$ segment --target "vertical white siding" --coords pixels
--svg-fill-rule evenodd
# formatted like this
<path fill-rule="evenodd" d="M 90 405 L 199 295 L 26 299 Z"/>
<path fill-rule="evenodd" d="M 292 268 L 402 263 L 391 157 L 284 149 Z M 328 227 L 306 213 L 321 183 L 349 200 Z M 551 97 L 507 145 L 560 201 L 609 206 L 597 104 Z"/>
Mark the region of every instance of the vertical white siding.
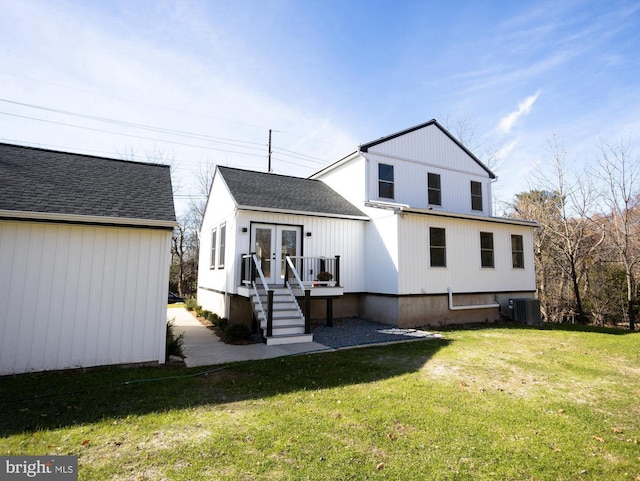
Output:
<path fill-rule="evenodd" d="M 169 272 L 171 231 L 0 221 L 0 292 L 5 293 L 7 302 L 0 303 L 0 374 L 152 361 L 164 362 L 167 284 Z"/>
<path fill-rule="evenodd" d="M 201 229 L 198 277 L 198 288 L 211 289 L 222 292 L 237 293 L 237 286 L 239 282 L 234 282 L 235 271 L 239 269 L 238 264 L 240 251 L 233 249 L 236 245 L 238 236 L 236 220 L 236 205 L 225 184 L 221 175 L 216 175 L 213 183 Z M 215 227 L 218 231 L 216 241 L 219 245 L 220 239 L 219 230 L 223 222 L 226 226 L 225 241 L 225 256 L 224 269 L 217 268 L 211 269 L 211 253 L 212 232 Z"/>
<path fill-rule="evenodd" d="M 362 268 L 365 262 L 364 243 L 366 221 L 286 214 L 259 212 L 243 211 L 238 213 L 236 228 L 237 232 L 236 253 L 251 253 L 250 239 L 251 223 L 277 224 L 299 226 L 303 226 L 302 241 L 302 251 L 304 256 L 311 257 L 334 257 L 340 254 L 341 270 L 341 283 L 346 292 L 363 292 L 365 284 L 364 270 Z M 239 284 L 239 264 L 236 269 L 237 274 L 233 281 Z M 247 233 L 240 232 L 243 227 L 247 228 Z M 305 234 L 311 232 L 311 237 Z"/>
<path fill-rule="evenodd" d="M 390 294 L 399 294 L 399 289 L 398 281 L 400 240 L 398 236 L 398 216 L 391 210 L 367 208 L 364 210 L 371 216 L 371 220 L 367 226 L 365 249 L 366 257 L 363 265 L 365 270 L 366 280 L 366 292 L 372 292 Z"/>
<path fill-rule="evenodd" d="M 370 199 L 365 190 L 366 186 L 364 180 L 366 177 L 366 160 L 363 156 L 359 155 L 354 158 L 318 177 L 320 179 L 354 205 L 359 206 L 365 201 Z"/>
<path fill-rule="evenodd" d="M 483 222 L 446 218 L 434 216 L 405 215 L 400 222 L 400 293 L 405 294 L 437 294 L 446 293 L 449 286 L 454 292 L 478 292 L 535 291 L 535 274 L 532 255 L 533 229 L 528 227 L 490 222 Z M 430 267 L 429 244 L 429 227 L 445 228 L 446 242 L 446 267 Z M 480 232 L 492 232 L 494 241 L 494 268 L 481 268 L 480 253 Z M 523 235 L 525 258 L 525 269 L 516 269 L 512 268 L 511 241 L 511 234 Z"/>
<path fill-rule="evenodd" d="M 418 208 L 426 208 L 430 207 L 437 210 L 466 214 L 490 216 L 492 209 L 490 194 L 491 190 L 491 182 L 486 172 L 472 172 L 478 169 L 468 169 L 464 171 L 458 171 L 447 168 L 446 159 L 433 158 L 434 164 L 424 163 L 420 160 L 385 156 L 374 153 L 367 153 L 368 165 L 368 178 L 369 200 L 373 200 L 399 203 Z M 378 198 L 378 164 L 394 165 L 394 199 Z M 441 206 L 428 205 L 428 176 L 429 172 L 441 175 Z M 483 211 L 474 211 L 471 207 L 471 195 L 470 184 L 472 180 L 482 184 L 483 206 Z M 467 156 L 467 167 L 477 165 L 470 157 Z M 442 166 L 435 161 L 442 160 Z"/>
<path fill-rule="evenodd" d="M 423 128 L 375 145 L 369 149 L 369 153 L 376 153 L 387 156 L 415 160 L 423 163 L 442 167 L 456 171 L 482 176 L 488 176 L 487 172 L 461 148 L 435 125 L 432 124 Z"/>

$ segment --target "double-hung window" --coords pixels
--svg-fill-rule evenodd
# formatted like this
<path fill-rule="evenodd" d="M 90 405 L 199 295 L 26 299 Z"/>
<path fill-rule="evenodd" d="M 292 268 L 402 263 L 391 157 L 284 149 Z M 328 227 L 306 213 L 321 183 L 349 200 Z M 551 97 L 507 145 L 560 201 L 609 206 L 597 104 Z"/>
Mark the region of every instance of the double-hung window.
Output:
<path fill-rule="evenodd" d="M 484 268 L 494 268 L 494 252 L 493 233 L 480 232 L 481 262 L 481 266 Z"/>
<path fill-rule="evenodd" d="M 441 179 L 440 174 L 432 173 L 428 173 L 428 205 L 434 205 L 441 206 Z"/>
<path fill-rule="evenodd" d="M 379 197 L 382 198 L 394 199 L 394 169 L 393 165 L 383 164 L 378 164 L 378 175 L 379 179 L 378 183 L 379 191 Z"/>
<path fill-rule="evenodd" d="M 219 235 L 218 264 L 218 268 L 224 268 L 225 262 L 225 255 L 226 233 L 226 224 L 222 224 L 219 229 Z"/>
<path fill-rule="evenodd" d="M 471 206 L 472 210 L 477 211 L 482 211 L 483 209 L 482 184 L 479 182 L 471 181 Z"/>
<path fill-rule="evenodd" d="M 513 268 L 524 269 L 524 258 L 523 235 L 511 235 L 512 262 Z"/>
<path fill-rule="evenodd" d="M 429 244 L 430 252 L 430 267 L 446 267 L 446 237 L 444 228 L 430 227 L 429 230 L 430 246 Z"/>
<path fill-rule="evenodd" d="M 211 247 L 210 268 L 215 270 L 216 266 L 216 257 L 217 249 L 216 251 L 217 243 L 217 228 L 213 228 L 211 236 Z"/>

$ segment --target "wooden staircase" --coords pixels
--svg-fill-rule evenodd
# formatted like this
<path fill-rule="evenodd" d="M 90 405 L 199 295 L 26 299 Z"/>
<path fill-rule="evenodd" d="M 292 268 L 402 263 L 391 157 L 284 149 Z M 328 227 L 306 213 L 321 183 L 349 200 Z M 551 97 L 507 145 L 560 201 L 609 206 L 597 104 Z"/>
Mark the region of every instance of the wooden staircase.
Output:
<path fill-rule="evenodd" d="M 305 334 L 305 319 L 296 299 L 291 290 L 287 287 L 269 287 L 273 292 L 273 300 L 272 331 L 270 337 L 268 334 L 267 323 L 267 313 L 268 295 L 264 290 L 251 294 L 251 300 L 252 308 L 260 329 L 267 345 L 276 345 L 302 343 L 313 342 L 313 334 Z"/>

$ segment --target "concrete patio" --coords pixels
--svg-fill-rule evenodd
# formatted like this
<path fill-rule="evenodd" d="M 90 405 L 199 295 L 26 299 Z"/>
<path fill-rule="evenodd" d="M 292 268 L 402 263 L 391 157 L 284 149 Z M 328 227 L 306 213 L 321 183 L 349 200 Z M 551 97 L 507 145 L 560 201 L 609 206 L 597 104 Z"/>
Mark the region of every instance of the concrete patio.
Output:
<path fill-rule="evenodd" d="M 245 345 L 232 345 L 222 342 L 214 332 L 201 324 L 192 314 L 183 307 L 169 307 L 167 311 L 167 319 L 173 320 L 175 335 L 184 334 L 183 351 L 186 357 L 184 360 L 187 367 L 207 366 L 241 361 L 273 358 L 312 352 L 334 350 L 333 348 L 317 343 L 307 343 L 271 346 L 261 343 Z"/>

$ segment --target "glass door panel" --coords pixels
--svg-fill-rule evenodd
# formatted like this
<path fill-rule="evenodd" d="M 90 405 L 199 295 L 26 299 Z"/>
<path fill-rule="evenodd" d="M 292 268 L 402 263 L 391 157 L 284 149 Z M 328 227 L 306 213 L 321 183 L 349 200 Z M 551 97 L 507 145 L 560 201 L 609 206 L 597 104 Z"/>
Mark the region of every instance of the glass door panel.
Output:
<path fill-rule="evenodd" d="M 272 227 L 260 227 L 256 226 L 254 232 L 255 245 L 254 243 L 255 252 L 259 260 L 262 271 L 267 281 L 272 281 L 272 259 L 275 254 L 272 243 L 274 239 Z"/>
<path fill-rule="evenodd" d="M 285 273 L 287 255 L 293 257 L 300 256 L 301 250 L 300 246 L 301 228 L 296 226 L 287 226 L 264 224 L 254 224 L 251 230 L 253 251 L 255 252 L 259 260 L 262 271 L 268 283 L 275 283 L 283 280 Z"/>
<path fill-rule="evenodd" d="M 280 228 L 281 248 L 281 265 L 280 276 L 284 278 L 286 266 L 286 256 L 290 256 L 294 257 L 299 255 L 298 234 L 298 230 L 292 230 L 284 228 Z M 296 264 L 296 259 L 294 259 L 294 267 Z"/>

